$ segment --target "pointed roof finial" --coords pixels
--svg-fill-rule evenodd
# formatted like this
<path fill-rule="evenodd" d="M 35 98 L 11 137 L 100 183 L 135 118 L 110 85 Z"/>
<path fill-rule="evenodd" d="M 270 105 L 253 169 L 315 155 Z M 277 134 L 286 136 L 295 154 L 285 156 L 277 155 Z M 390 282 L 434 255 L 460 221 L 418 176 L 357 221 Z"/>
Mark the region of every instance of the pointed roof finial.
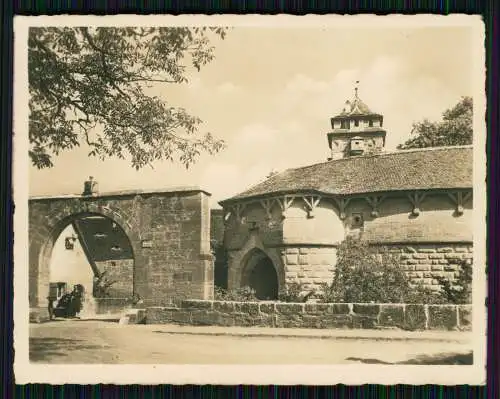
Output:
<path fill-rule="evenodd" d="M 355 90 L 355 97 L 358 98 L 358 90 L 359 80 L 356 81 Z"/>

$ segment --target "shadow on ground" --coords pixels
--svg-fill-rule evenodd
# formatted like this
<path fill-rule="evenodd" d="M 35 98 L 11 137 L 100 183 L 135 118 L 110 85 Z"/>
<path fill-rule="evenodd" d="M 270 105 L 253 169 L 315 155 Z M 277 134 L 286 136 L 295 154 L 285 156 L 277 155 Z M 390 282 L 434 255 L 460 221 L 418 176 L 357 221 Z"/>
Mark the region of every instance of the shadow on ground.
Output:
<path fill-rule="evenodd" d="M 30 361 L 38 362 L 42 362 L 54 356 L 66 357 L 72 352 L 76 350 L 102 350 L 103 346 L 95 345 L 81 344 L 86 341 L 76 339 L 62 338 L 36 338 L 34 337 L 29 339 L 29 351 Z"/>
<path fill-rule="evenodd" d="M 473 352 L 471 351 L 466 353 L 441 353 L 434 355 L 419 355 L 414 358 L 399 362 L 387 362 L 376 359 L 351 357 L 345 359 L 347 360 L 356 361 L 367 364 L 398 364 L 405 365 L 403 364 L 412 365 L 473 365 Z"/>

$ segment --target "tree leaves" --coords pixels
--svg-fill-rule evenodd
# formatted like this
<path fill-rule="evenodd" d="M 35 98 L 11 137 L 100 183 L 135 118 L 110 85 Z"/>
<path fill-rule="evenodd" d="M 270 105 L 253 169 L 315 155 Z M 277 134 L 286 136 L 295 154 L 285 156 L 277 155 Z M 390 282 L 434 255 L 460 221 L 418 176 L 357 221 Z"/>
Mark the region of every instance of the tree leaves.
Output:
<path fill-rule="evenodd" d="M 147 95 L 144 90 L 150 84 L 181 84 L 186 82 L 190 66 L 198 70 L 214 59 L 214 48 L 210 46 L 210 39 L 225 37 L 226 29 L 221 27 L 204 29 L 179 27 L 133 28 L 90 27 L 50 28 L 31 28 L 29 35 L 29 50 L 30 130 L 29 135 L 31 146 L 29 155 L 35 167 L 44 168 L 53 166 L 53 157 L 61 151 L 73 148 L 83 141 L 90 147 L 89 155 L 105 159 L 109 157 L 129 158 L 133 167 L 139 169 L 158 160 L 178 160 L 188 167 L 204 152 L 214 154 L 224 148 L 224 141 L 215 139 L 210 133 L 203 135 L 198 131 L 202 120 L 191 115 L 184 109 L 175 107 L 161 99 Z"/>
<path fill-rule="evenodd" d="M 446 110 L 443 114 L 443 120 L 440 122 L 432 122 L 425 120 L 414 124 L 412 130 L 412 137 L 403 144 L 398 145 L 398 149 L 424 148 L 426 147 L 445 146 L 468 145 L 472 144 L 473 136 L 472 122 L 473 110 L 473 102 L 471 97 L 463 97 L 460 102 L 450 109 Z"/>

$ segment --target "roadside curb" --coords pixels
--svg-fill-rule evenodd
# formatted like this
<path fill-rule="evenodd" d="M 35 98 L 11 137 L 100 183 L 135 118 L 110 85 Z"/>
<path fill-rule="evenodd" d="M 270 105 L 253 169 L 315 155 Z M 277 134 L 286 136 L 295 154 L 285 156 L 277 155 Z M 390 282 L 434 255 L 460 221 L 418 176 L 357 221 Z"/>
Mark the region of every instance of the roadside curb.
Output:
<path fill-rule="evenodd" d="M 314 339 L 349 340 L 389 341 L 419 341 L 457 343 L 466 343 L 470 342 L 470 334 L 459 337 L 429 336 L 410 336 L 401 334 L 395 335 L 383 335 L 377 330 L 377 334 L 369 334 L 363 335 L 339 333 L 316 333 L 318 334 L 304 333 L 301 334 L 290 332 L 283 333 L 270 331 L 251 332 L 229 331 L 216 331 L 212 332 L 206 331 L 180 330 L 163 329 L 152 330 L 156 333 L 175 335 L 211 336 L 224 336 L 248 338 L 271 338 Z"/>

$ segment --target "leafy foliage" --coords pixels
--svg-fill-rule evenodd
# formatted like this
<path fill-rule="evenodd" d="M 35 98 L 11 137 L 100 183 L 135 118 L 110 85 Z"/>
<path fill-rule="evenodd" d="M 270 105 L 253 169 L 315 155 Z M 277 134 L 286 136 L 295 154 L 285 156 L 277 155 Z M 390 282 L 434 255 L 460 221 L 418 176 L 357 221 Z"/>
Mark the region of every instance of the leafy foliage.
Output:
<path fill-rule="evenodd" d="M 210 44 L 210 37 L 225 38 L 226 28 L 208 28 L 160 27 L 151 28 L 104 27 L 38 27 L 30 29 L 28 43 L 30 110 L 29 122 L 30 158 L 37 168 L 53 167 L 53 156 L 86 142 L 90 149 L 89 156 L 131 158 L 132 166 L 138 169 L 158 160 L 178 160 L 188 167 L 202 152 L 215 153 L 223 148 L 224 142 L 216 139 L 209 133 L 200 136 L 198 129 L 202 120 L 189 114 L 185 109 L 176 107 L 146 91 L 154 84 L 180 84 L 188 82 L 187 75 L 189 68 L 199 69 L 214 59 L 214 49 Z"/>
<path fill-rule="evenodd" d="M 441 285 L 441 294 L 445 302 L 455 304 L 467 304 L 472 302 L 471 292 L 472 284 L 472 266 L 467 260 L 462 260 L 459 264 L 459 269 L 457 278 L 452 280 L 443 277 L 439 277 L 438 280 Z"/>
<path fill-rule="evenodd" d="M 312 291 L 307 292 L 304 288 L 302 284 L 295 282 L 287 284 L 285 289 L 281 290 L 278 295 L 278 299 L 280 302 L 297 303 L 301 303 L 305 302 L 316 293 Z"/>
<path fill-rule="evenodd" d="M 214 296 L 215 300 L 222 301 L 236 301 L 240 302 L 249 301 L 258 301 L 255 290 L 254 290 L 249 287 L 244 287 L 232 290 L 228 290 L 221 287 L 216 286 L 214 290 Z"/>
<path fill-rule="evenodd" d="M 412 133 L 412 137 L 403 144 L 398 145 L 398 149 L 406 149 L 430 147 L 441 146 L 467 145 L 472 144 L 473 138 L 472 118 L 473 116 L 473 101 L 471 97 L 464 97 L 453 108 L 446 110 L 443 114 L 443 120 L 440 122 L 432 122 L 426 119 L 422 121 L 413 124 Z"/>
<path fill-rule="evenodd" d="M 338 260 L 332 284 L 323 284 L 322 302 L 353 303 L 436 303 L 441 302 L 438 295 L 420 285 L 412 285 L 405 272 L 401 269 L 398 256 L 392 254 L 386 251 L 375 255 L 367 242 L 349 236 L 338 248 Z"/>

